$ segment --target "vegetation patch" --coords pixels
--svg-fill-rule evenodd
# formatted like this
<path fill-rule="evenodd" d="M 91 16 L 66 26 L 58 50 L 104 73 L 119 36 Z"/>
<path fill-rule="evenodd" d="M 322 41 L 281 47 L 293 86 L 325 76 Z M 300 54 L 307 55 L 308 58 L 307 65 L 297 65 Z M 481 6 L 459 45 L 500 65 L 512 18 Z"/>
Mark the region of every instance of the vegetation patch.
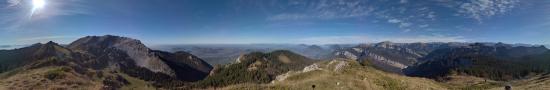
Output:
<path fill-rule="evenodd" d="M 44 76 L 44 77 L 50 80 L 61 79 L 65 77 L 66 76 L 65 73 L 67 72 L 71 72 L 69 71 L 73 70 L 67 67 L 59 67 L 61 68 L 57 68 L 47 71 Z"/>
<path fill-rule="evenodd" d="M 497 83 L 486 83 L 484 84 L 479 84 L 463 87 L 462 87 L 458 89 L 465 90 L 484 90 L 500 86 L 502 86 Z"/>

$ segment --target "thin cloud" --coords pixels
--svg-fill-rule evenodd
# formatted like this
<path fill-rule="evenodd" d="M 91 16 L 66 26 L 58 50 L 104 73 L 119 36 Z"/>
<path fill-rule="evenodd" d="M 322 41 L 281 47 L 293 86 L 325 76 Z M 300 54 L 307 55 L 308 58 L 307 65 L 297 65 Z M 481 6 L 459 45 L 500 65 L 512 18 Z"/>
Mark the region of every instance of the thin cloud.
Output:
<path fill-rule="evenodd" d="M 391 23 L 399 23 L 403 21 L 396 19 L 395 19 L 389 19 L 388 22 Z"/>
<path fill-rule="evenodd" d="M 472 18 L 476 20 L 481 23 L 484 18 L 490 18 L 493 16 L 497 15 L 504 14 L 510 11 L 518 5 L 519 0 L 472 0 L 472 1 L 468 3 L 464 3 L 459 7 L 459 11 L 458 11 L 460 14 L 469 18 Z"/>
<path fill-rule="evenodd" d="M 21 2 L 21 0 L 7 0 L 8 6 L 6 7 L 13 7 L 19 5 Z"/>
<path fill-rule="evenodd" d="M 337 0 L 339 1 L 333 0 L 320 0 L 316 1 L 309 2 L 299 1 L 294 1 L 284 4 L 284 3 L 279 5 L 281 5 L 290 7 L 295 6 L 304 6 L 306 7 L 294 8 L 284 8 L 283 10 L 287 9 L 290 10 L 296 10 L 300 13 L 284 12 L 275 14 L 268 17 L 267 20 L 275 21 L 282 20 L 292 20 L 315 19 L 319 19 L 328 20 L 332 19 L 353 18 L 364 17 L 370 15 L 373 10 L 374 12 L 374 8 L 365 6 L 367 2 L 366 0 L 355 0 L 345 1 Z M 272 7 L 266 7 L 269 8 L 274 8 Z"/>
<path fill-rule="evenodd" d="M 432 36 L 420 35 L 422 36 L 407 37 L 391 38 L 387 38 L 375 40 L 376 41 L 380 42 L 381 41 L 388 41 L 400 43 L 409 43 L 422 42 L 426 43 L 427 42 L 467 42 L 468 40 L 461 36 Z"/>
<path fill-rule="evenodd" d="M 311 44 L 348 44 L 367 43 L 375 43 L 385 41 L 389 41 L 399 43 L 412 43 L 421 42 L 425 43 L 430 42 L 465 42 L 470 41 L 462 36 L 455 36 L 435 35 L 420 35 L 418 36 L 412 36 L 396 37 L 392 38 L 384 37 L 378 37 L 358 36 L 335 36 L 315 37 L 304 38 L 296 40 L 295 41 L 297 42 Z"/>
<path fill-rule="evenodd" d="M 339 20 L 352 18 L 356 20 L 360 20 L 387 21 L 387 23 L 392 24 L 404 31 L 413 30 L 425 30 L 426 28 L 439 27 L 436 23 L 441 22 L 447 22 L 443 20 L 450 20 L 447 18 L 466 18 L 481 23 L 485 20 L 498 15 L 503 15 L 510 12 L 515 8 L 519 6 L 519 0 L 430 0 L 417 2 L 413 2 L 409 0 L 359 0 L 319 0 L 311 1 L 303 0 L 277 1 L 268 1 L 268 4 L 255 6 L 262 6 L 268 15 L 267 20 L 270 21 L 293 20 Z M 437 19 L 442 17 L 446 17 L 443 19 Z M 255 1 L 259 3 L 264 1 Z"/>
<path fill-rule="evenodd" d="M 345 44 L 362 43 L 366 43 L 368 41 L 368 37 L 364 36 L 326 36 L 324 37 L 314 37 L 304 38 L 296 40 L 295 41 L 297 42 L 311 44 Z"/>

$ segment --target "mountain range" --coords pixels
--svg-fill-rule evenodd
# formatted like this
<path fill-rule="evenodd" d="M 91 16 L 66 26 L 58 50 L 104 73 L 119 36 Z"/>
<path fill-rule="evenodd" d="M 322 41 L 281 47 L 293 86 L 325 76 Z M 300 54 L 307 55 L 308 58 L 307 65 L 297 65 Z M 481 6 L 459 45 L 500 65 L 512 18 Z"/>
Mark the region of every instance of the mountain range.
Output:
<path fill-rule="evenodd" d="M 545 89 L 550 81 L 550 50 L 543 46 L 535 45 L 492 43 L 465 43 L 455 42 L 443 43 L 439 42 L 427 43 L 402 43 L 384 42 L 368 44 L 348 45 L 269 45 L 265 44 L 251 45 L 204 46 L 198 45 L 162 47 L 164 51 L 151 49 L 140 41 L 132 38 L 109 35 L 103 36 L 86 36 L 66 45 L 60 45 L 54 42 L 40 43 L 21 48 L 9 50 L 0 50 L 0 89 L 65 89 L 108 90 L 159 89 L 163 90 L 184 89 L 293 89 L 307 89 L 311 88 L 332 89 L 359 89 L 376 90 L 385 89 L 389 90 L 404 89 L 435 89 L 439 90 L 452 89 L 493 89 L 513 85 L 525 89 Z M 217 63 L 212 66 L 213 61 Z"/>

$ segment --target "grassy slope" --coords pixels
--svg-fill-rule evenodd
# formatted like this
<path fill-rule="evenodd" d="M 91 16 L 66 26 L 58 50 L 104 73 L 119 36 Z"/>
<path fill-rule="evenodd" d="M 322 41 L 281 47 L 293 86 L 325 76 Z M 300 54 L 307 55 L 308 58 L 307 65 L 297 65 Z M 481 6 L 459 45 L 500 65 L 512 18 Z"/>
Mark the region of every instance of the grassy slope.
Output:
<path fill-rule="evenodd" d="M 245 84 L 235 85 L 224 88 L 225 89 L 269 89 L 291 89 L 304 90 L 311 89 L 314 84 L 317 90 L 349 90 L 347 89 L 356 90 L 423 90 L 443 90 L 447 89 L 447 87 L 439 83 L 429 79 L 409 77 L 399 75 L 385 72 L 369 67 L 362 66 L 354 61 L 339 61 L 331 62 L 327 61 L 318 63 L 319 67 L 323 69 L 320 70 L 303 73 L 292 74 L 285 80 L 268 84 Z M 337 63 L 349 63 L 340 70 L 335 70 L 335 66 L 337 66 Z"/>
<path fill-rule="evenodd" d="M 478 77 L 461 75 L 452 75 L 445 77 L 449 80 L 444 81 L 444 85 L 445 85 L 450 88 L 458 90 L 484 90 L 497 87 L 501 87 L 505 85 L 505 83 L 504 82 L 496 81 L 488 79 Z"/>
<path fill-rule="evenodd" d="M 0 80 L 0 90 L 17 90 L 24 89 L 22 90 L 29 89 L 57 89 L 61 88 L 72 89 L 99 89 L 100 87 L 100 83 L 96 82 L 88 78 L 83 78 L 86 76 L 79 75 L 72 71 L 62 71 L 61 67 L 46 67 L 42 68 L 22 71 L 12 76 L 7 77 Z M 52 73 L 60 74 L 64 77 L 61 79 L 49 79 L 45 77 L 46 75 Z"/>
<path fill-rule="evenodd" d="M 76 90 L 100 90 L 103 86 L 102 80 L 104 80 L 106 76 L 111 76 L 120 75 L 130 83 L 122 87 L 121 90 L 156 90 L 149 82 L 138 79 L 127 75 L 122 73 L 105 73 L 108 72 L 112 72 L 112 70 L 103 70 L 102 77 L 97 77 L 99 76 L 93 75 L 92 77 L 80 74 L 77 73 L 71 70 L 65 71 L 60 71 L 62 67 L 56 66 L 58 67 L 46 67 L 28 70 L 13 71 L 13 73 L 7 72 L 2 74 L 0 80 L 0 90 L 17 90 L 24 89 L 22 90 L 31 89 L 60 89 L 62 88 Z M 46 75 L 53 72 L 58 73 L 63 75 L 63 78 L 57 79 L 47 79 Z M 119 70 L 115 72 L 120 72 Z"/>
<path fill-rule="evenodd" d="M 539 75 L 523 80 L 519 80 L 510 82 L 512 87 L 512 90 L 546 90 L 550 89 L 550 75 Z M 504 87 L 500 86 L 502 87 L 496 87 L 488 90 L 504 90 Z"/>

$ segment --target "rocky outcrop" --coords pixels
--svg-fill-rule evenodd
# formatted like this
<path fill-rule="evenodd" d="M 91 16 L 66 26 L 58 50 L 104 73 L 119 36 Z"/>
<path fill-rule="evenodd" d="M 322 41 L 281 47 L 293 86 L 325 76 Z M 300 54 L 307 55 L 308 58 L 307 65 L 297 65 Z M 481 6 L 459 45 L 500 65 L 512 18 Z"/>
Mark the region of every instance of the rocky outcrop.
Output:
<path fill-rule="evenodd" d="M 313 64 L 311 65 L 306 67 L 300 72 L 308 72 L 312 71 L 319 70 L 321 69 L 318 64 Z"/>
<path fill-rule="evenodd" d="M 334 72 L 341 72 L 344 68 L 348 66 L 348 62 L 347 61 L 339 60 L 332 60 L 325 66 L 328 67 L 332 67 Z"/>
<path fill-rule="evenodd" d="M 283 74 L 279 75 L 276 76 L 275 80 L 274 80 L 270 83 L 273 83 L 283 81 L 287 79 L 289 77 L 293 75 L 302 74 L 300 73 L 305 73 L 318 70 L 322 70 L 318 64 L 314 63 L 314 64 L 304 67 L 304 69 L 300 71 L 289 71 Z"/>

